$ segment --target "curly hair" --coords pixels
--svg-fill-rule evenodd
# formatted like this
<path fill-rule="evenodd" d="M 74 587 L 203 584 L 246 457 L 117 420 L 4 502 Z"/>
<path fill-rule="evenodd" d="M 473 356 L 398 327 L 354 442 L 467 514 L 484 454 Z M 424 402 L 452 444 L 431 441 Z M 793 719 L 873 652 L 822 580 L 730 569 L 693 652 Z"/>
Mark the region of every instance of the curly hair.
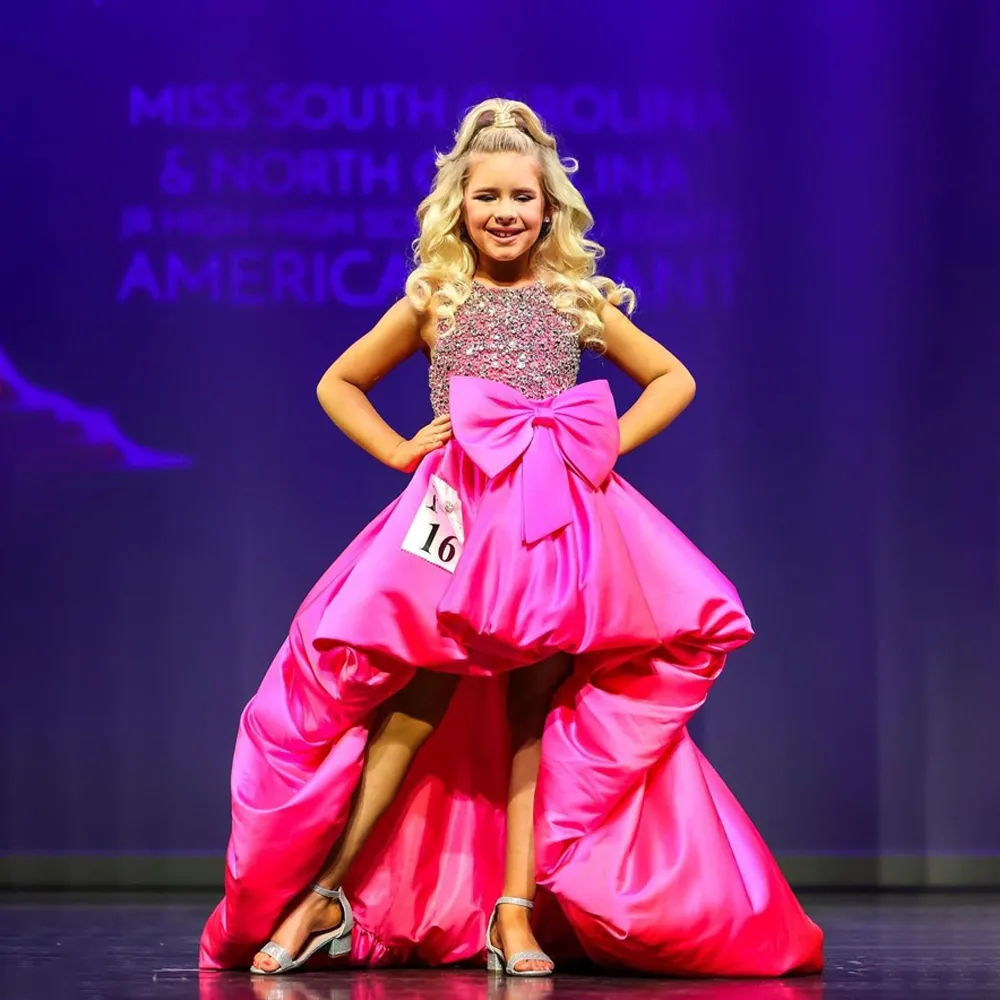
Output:
<path fill-rule="evenodd" d="M 476 267 L 476 250 L 461 230 L 461 209 L 473 154 L 516 153 L 535 157 L 551 219 L 530 252 L 530 269 L 548 291 L 554 309 L 571 317 L 583 346 L 603 348 L 602 299 L 631 313 L 636 301 L 632 289 L 596 273 L 596 262 L 605 254 L 602 245 L 585 237 L 595 221 L 570 177 L 579 168 L 575 159 L 559 157 L 555 138 L 547 132 L 537 114 L 522 102 L 493 97 L 473 107 L 462 120 L 451 151 L 435 156 L 436 173 L 431 190 L 418 207 L 419 237 L 412 243 L 415 268 L 406 279 L 406 296 L 420 312 L 431 310 L 443 334 L 453 328 L 456 310 L 469 296 Z"/>

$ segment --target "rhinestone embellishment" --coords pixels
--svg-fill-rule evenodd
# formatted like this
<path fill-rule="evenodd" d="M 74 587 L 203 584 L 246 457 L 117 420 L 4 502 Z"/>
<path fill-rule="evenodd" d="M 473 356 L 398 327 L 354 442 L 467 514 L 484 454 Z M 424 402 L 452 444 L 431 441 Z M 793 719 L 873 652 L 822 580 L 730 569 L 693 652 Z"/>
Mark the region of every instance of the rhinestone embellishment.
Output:
<path fill-rule="evenodd" d="M 471 294 L 456 313 L 454 329 L 438 337 L 430 364 L 429 381 L 432 406 L 436 417 L 447 413 L 449 406 L 449 378 L 453 375 L 476 376 L 502 382 L 518 390 L 528 398 L 537 400 L 552 397 L 576 384 L 579 372 L 581 350 L 571 319 L 553 308 L 542 283 L 518 287 L 493 287 L 474 281 Z"/>

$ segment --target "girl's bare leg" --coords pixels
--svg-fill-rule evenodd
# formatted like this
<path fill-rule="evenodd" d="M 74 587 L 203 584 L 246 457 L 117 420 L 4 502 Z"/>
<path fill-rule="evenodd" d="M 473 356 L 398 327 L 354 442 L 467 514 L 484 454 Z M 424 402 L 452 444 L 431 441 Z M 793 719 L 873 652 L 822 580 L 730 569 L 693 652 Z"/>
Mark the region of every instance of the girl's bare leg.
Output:
<path fill-rule="evenodd" d="M 363 771 L 347 823 L 326 861 L 316 882 L 328 888 L 335 888 L 341 884 L 350 866 L 380 818 L 396 796 L 417 753 L 443 718 L 459 678 L 455 675 L 418 670 L 413 680 L 385 705 L 381 721 L 369 740 Z M 343 919 L 339 903 L 308 891 L 271 937 L 295 957 L 312 934 L 337 927 Z M 269 956 L 259 953 L 254 957 L 254 965 L 269 972 L 278 964 Z"/>
<path fill-rule="evenodd" d="M 505 878 L 503 894 L 533 900 L 536 892 L 533 818 L 534 798 L 540 762 L 542 732 L 553 695 L 559 685 L 571 671 L 572 658 L 567 654 L 560 653 L 540 663 L 514 671 L 509 678 L 507 709 L 511 730 L 513 752 L 507 814 Z M 537 950 L 539 946 L 530 928 L 530 910 L 509 903 L 499 906 L 494 942 L 507 956 L 523 950 Z M 517 963 L 517 971 L 551 969 L 550 963 L 529 960 Z"/>

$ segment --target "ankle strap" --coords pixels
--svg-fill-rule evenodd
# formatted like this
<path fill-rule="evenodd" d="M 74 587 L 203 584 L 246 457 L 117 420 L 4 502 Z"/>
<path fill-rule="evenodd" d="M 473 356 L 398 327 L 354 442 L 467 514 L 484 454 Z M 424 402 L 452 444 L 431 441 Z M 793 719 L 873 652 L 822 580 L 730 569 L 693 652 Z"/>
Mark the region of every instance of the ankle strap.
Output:
<path fill-rule="evenodd" d="M 497 900 L 497 905 L 508 904 L 521 906 L 532 910 L 534 905 L 533 901 L 517 897 L 503 896 Z"/>
<path fill-rule="evenodd" d="M 316 883 L 310 884 L 310 889 L 322 896 L 333 899 L 341 900 L 342 894 L 342 889 L 338 887 L 337 889 L 329 889 Z"/>

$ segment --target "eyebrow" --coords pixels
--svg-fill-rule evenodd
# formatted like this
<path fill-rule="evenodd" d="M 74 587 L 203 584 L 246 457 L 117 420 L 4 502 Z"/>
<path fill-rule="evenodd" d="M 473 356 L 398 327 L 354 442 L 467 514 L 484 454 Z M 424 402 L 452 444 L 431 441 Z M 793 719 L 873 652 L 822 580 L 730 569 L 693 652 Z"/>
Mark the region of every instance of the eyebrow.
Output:
<path fill-rule="evenodd" d="M 494 187 L 478 187 L 472 190 L 474 194 L 483 193 L 499 193 L 500 188 Z M 514 194 L 537 194 L 537 188 L 529 188 L 523 187 L 512 190 Z"/>

